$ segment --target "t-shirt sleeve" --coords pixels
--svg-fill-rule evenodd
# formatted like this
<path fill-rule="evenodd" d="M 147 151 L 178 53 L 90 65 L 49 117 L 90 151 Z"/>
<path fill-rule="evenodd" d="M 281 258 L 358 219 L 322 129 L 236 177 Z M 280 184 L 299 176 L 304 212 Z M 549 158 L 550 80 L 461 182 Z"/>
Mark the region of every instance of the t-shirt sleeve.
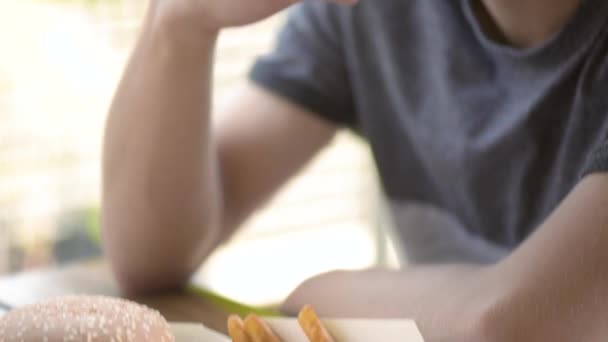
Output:
<path fill-rule="evenodd" d="M 608 120 L 602 118 L 600 126 L 594 129 L 598 129 L 595 138 L 596 143 L 592 151 L 587 157 L 582 176 L 585 176 L 594 173 L 599 173 L 608 172 Z M 597 82 L 592 89 L 591 96 L 587 101 L 587 105 L 592 115 L 596 115 L 603 118 L 608 117 L 608 55 L 597 73 Z"/>
<path fill-rule="evenodd" d="M 583 172 L 583 175 L 602 172 L 608 172 L 608 140 L 606 140 L 597 147 L 590 155 L 587 160 L 587 162 Z"/>
<path fill-rule="evenodd" d="M 288 19 L 281 31 L 274 51 L 258 59 L 251 70 L 249 76 L 254 83 L 330 121 L 352 128 L 356 127 L 357 123 L 343 50 L 343 44 L 340 34 L 339 9 L 336 5 L 321 1 L 306 1 L 290 8 Z"/>

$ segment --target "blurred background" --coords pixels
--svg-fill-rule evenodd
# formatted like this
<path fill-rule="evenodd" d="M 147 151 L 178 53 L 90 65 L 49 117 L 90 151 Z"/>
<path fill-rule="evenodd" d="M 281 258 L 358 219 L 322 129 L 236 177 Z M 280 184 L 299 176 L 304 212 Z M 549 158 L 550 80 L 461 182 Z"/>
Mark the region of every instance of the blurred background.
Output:
<path fill-rule="evenodd" d="M 137 34 L 146 0 L 0 0 L 0 275 L 83 260 L 100 258 L 102 254 L 99 244 L 100 152 L 105 117 L 113 92 Z M 364 268 L 378 264 L 398 266 L 395 252 L 385 235 L 386 227 L 374 168 L 366 144 L 345 131 L 264 209 L 258 212 L 232 241 L 219 249 L 197 274 L 197 281 L 220 293 L 251 304 L 275 303 L 306 277 L 328 270 Z M 272 47 L 275 33 L 283 21 L 283 15 L 279 15 L 250 27 L 228 30 L 222 34 L 219 44 L 215 80 L 216 103 L 229 95 L 232 88 L 242 82 L 253 60 Z"/>

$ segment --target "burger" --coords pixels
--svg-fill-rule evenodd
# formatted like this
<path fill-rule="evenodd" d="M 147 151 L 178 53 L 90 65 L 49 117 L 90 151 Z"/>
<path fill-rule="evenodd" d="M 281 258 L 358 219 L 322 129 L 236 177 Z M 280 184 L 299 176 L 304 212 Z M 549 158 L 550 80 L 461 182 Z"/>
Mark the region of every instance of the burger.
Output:
<path fill-rule="evenodd" d="M 51 299 L 16 309 L 0 318 L 0 342 L 16 341 L 27 342 L 61 342 L 65 341 L 86 342 L 145 342 L 149 341 L 168 342 L 174 342 L 175 338 L 171 333 L 167 322 L 160 313 L 147 307 L 122 299 L 98 296 L 69 296 Z"/>

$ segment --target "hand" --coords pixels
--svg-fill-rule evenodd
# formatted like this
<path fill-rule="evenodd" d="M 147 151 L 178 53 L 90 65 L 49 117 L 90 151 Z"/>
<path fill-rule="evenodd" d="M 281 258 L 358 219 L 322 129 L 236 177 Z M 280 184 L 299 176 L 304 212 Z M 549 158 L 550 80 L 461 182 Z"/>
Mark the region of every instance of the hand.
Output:
<path fill-rule="evenodd" d="M 302 0 L 152 0 L 151 4 L 154 15 L 164 18 L 169 18 L 184 23 L 189 23 L 209 31 L 217 31 L 225 27 L 240 26 L 250 24 L 266 18 Z M 346 4 L 354 4 L 358 0 L 326 0 L 332 2 Z"/>

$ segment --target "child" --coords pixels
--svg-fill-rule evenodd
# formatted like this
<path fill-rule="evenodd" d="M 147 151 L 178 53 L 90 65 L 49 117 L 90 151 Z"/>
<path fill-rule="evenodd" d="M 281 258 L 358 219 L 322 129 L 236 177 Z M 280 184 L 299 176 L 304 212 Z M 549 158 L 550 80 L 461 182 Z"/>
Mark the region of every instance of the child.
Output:
<path fill-rule="evenodd" d="M 182 284 L 212 250 L 333 137 L 340 126 L 355 130 L 370 142 L 401 239 L 414 266 L 400 271 L 333 272 L 306 281 L 287 300 L 283 309 L 291 313 L 310 302 L 324 316 L 409 317 L 417 320 L 428 341 L 570 341 L 597 340 L 608 333 L 601 319 L 608 309 L 608 274 L 604 266 L 608 258 L 608 142 L 608 2 L 600 0 L 470 0 L 436 1 L 419 0 L 305 1 L 295 6 L 273 53 L 261 58 L 251 71 L 251 81 L 221 113 L 217 127 L 210 124 L 210 81 L 216 37 L 222 28 L 254 22 L 286 8 L 293 0 L 153 0 L 139 42 L 119 89 L 109 117 L 105 144 L 103 217 L 106 246 L 117 277 L 127 291 L 148 291 Z"/>

